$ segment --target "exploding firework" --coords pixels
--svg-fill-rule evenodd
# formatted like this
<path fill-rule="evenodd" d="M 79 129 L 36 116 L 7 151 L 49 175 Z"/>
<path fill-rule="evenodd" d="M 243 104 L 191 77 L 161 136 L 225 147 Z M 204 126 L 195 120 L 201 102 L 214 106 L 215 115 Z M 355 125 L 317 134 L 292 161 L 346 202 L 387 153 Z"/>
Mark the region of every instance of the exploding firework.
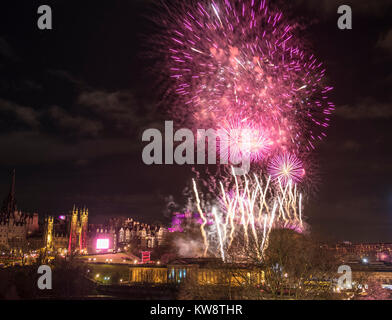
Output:
<path fill-rule="evenodd" d="M 204 255 L 211 254 L 219 255 L 225 261 L 232 259 L 234 251 L 235 259 L 249 260 L 249 251 L 258 260 L 262 259 L 264 251 L 268 246 L 269 235 L 271 230 L 278 227 L 291 228 L 299 232 L 305 230 L 302 218 L 302 194 L 297 190 L 297 186 L 291 182 L 286 185 L 279 184 L 275 186 L 271 184 L 271 176 L 266 179 L 255 175 L 239 178 L 233 174 L 233 179 L 230 185 L 220 182 L 220 191 L 217 197 L 218 203 L 210 208 L 208 213 L 200 206 L 199 191 L 193 181 L 198 213 L 203 218 L 200 227 L 204 243 Z M 208 219 L 212 222 L 207 224 Z"/>
<path fill-rule="evenodd" d="M 166 59 L 164 67 L 174 81 L 174 91 L 177 97 L 173 112 L 173 116 L 183 118 L 191 126 L 221 128 L 228 130 L 227 124 L 237 121 L 254 123 L 271 144 L 270 148 L 280 152 L 308 150 L 315 147 L 315 141 L 320 140 L 326 135 L 324 129 L 329 126 L 329 115 L 334 108 L 333 104 L 327 101 L 327 93 L 333 88 L 321 84 L 326 70 L 313 54 L 307 54 L 301 39 L 296 36 L 294 28 L 284 20 L 282 13 L 268 8 L 265 1 L 247 0 L 234 1 L 224 0 L 178 3 L 178 8 L 168 8 L 169 15 L 163 21 L 168 31 L 159 40 L 166 50 Z M 260 152 L 255 152 L 253 160 L 258 161 Z"/>
<path fill-rule="evenodd" d="M 293 154 L 289 154 L 285 153 L 286 154 L 275 156 L 269 163 L 268 170 L 270 174 L 274 180 L 279 180 L 284 186 L 291 182 L 297 183 L 301 181 L 305 175 L 305 170 L 303 167 L 302 161 Z"/>
<path fill-rule="evenodd" d="M 269 139 L 268 135 L 264 132 L 263 128 L 251 123 L 251 122 L 245 120 L 226 123 L 219 129 L 223 134 L 221 137 L 219 147 L 221 154 L 225 159 L 229 159 L 233 163 L 238 163 L 246 158 L 253 162 L 263 161 L 269 153 L 273 142 Z"/>

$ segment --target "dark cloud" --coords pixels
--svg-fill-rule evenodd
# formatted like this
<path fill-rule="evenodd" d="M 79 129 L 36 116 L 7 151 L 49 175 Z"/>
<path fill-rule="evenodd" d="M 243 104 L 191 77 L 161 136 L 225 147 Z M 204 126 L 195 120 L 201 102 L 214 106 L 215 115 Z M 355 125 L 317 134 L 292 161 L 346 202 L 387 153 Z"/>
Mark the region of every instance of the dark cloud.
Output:
<path fill-rule="evenodd" d="M 121 91 L 115 92 L 94 91 L 90 92 L 85 92 L 81 93 L 77 100 L 78 103 L 92 114 L 100 118 L 111 122 L 117 130 L 124 131 L 128 131 L 140 123 L 141 118 L 137 117 L 136 113 L 139 107 L 134 97 L 131 93 Z"/>
<path fill-rule="evenodd" d="M 102 212 L 108 212 L 115 211 L 117 216 L 132 217 L 141 221 L 149 223 L 155 223 L 159 224 L 163 222 L 168 222 L 168 218 L 164 216 L 163 211 L 165 208 L 166 203 L 164 198 L 154 192 L 146 193 L 135 192 L 127 194 L 122 193 L 118 194 L 106 194 L 102 193 L 98 200 L 95 195 L 89 195 L 89 194 L 77 197 L 73 196 L 66 200 L 71 203 L 73 201 L 79 203 L 94 203 L 94 205 L 89 207 L 90 211 L 95 213 L 93 219 L 99 219 L 103 221 L 109 217 L 105 216 L 97 217 L 97 213 Z"/>
<path fill-rule="evenodd" d="M 359 142 L 352 140 L 347 140 L 343 142 L 341 146 L 341 150 L 348 151 L 353 151 L 355 152 L 360 150 L 361 148 L 361 144 Z"/>
<path fill-rule="evenodd" d="M 0 99 L 0 112 L 2 115 L 2 121 L 4 121 L 6 116 L 9 115 L 14 118 L 20 123 L 25 125 L 28 127 L 35 128 L 39 127 L 39 114 L 37 111 L 30 107 L 21 106 L 13 102 L 2 99 Z"/>
<path fill-rule="evenodd" d="M 80 88 L 89 88 L 89 87 L 85 82 L 71 74 L 71 73 L 64 70 L 56 69 L 50 69 L 46 71 L 49 75 L 55 76 L 55 77 L 64 79 L 66 81 L 75 85 Z"/>
<path fill-rule="evenodd" d="M 18 58 L 16 54 L 12 48 L 9 44 L 4 38 L 0 38 L 0 56 L 2 56 L 8 59 L 13 60 L 18 60 Z"/>
<path fill-rule="evenodd" d="M 8 100 L 0 98 L 0 148 L 7 151 L 0 159 L 0 165 L 5 166 L 49 164 L 54 163 L 72 163 L 77 166 L 83 167 L 98 159 L 110 156 L 129 155 L 140 148 L 139 132 L 141 127 L 148 126 L 151 121 L 151 111 L 143 112 L 144 105 L 139 105 L 131 92 L 123 90 L 114 91 L 94 90 L 76 77 L 69 73 L 57 70 L 48 72 L 50 76 L 73 85 L 74 97 L 68 95 L 68 101 L 64 102 L 60 97 L 46 102 L 40 97 L 34 106 L 27 106 Z M 36 80 L 32 82 L 34 88 L 40 90 L 47 87 L 46 83 L 41 84 Z M 32 96 L 31 91 L 26 89 L 26 96 Z M 64 88 L 60 86 L 59 93 Z M 67 86 L 64 92 L 69 92 Z M 57 100 L 58 104 L 53 102 Z M 47 95 L 46 91 L 42 92 Z"/>
<path fill-rule="evenodd" d="M 381 36 L 377 44 L 378 47 L 383 48 L 389 50 L 392 54 L 392 29 L 390 29 L 386 34 Z"/>
<path fill-rule="evenodd" d="M 114 156 L 118 155 L 131 154 L 133 149 L 130 139 L 109 139 L 111 138 L 90 139 L 68 142 L 60 140 L 57 137 L 40 132 L 26 131 L 17 132 L 0 135 L 0 144 L 2 149 L 8 151 L 3 153 L 0 159 L 0 165 L 7 166 L 33 165 L 54 163 L 58 162 L 79 164 L 107 156 Z"/>
<path fill-rule="evenodd" d="M 103 124 L 98 121 L 91 120 L 87 118 L 79 116 L 74 116 L 72 115 L 64 109 L 57 106 L 52 106 L 48 111 L 48 115 L 51 121 L 51 126 L 53 126 L 59 131 L 68 135 L 75 137 L 97 137 L 103 129 Z"/>
<path fill-rule="evenodd" d="M 317 232 L 321 233 L 326 238 L 344 240 L 348 240 L 356 242 L 373 242 L 384 241 L 389 238 L 389 231 L 392 227 L 392 219 L 384 219 L 389 210 L 388 210 L 384 195 L 362 194 L 358 197 L 338 199 L 334 197 L 329 199 L 329 203 L 323 206 L 321 214 L 315 219 L 313 219 L 312 229 Z M 311 209 L 320 207 L 316 204 L 312 204 Z M 334 228 L 327 228 L 326 225 L 334 224 Z M 354 212 L 355 217 L 351 216 Z M 369 216 L 369 212 L 373 213 Z"/>
<path fill-rule="evenodd" d="M 382 103 L 378 102 L 371 98 L 366 98 L 362 102 L 355 106 L 341 106 L 336 110 L 336 114 L 341 117 L 347 119 L 388 119 L 392 117 L 392 103 Z"/>

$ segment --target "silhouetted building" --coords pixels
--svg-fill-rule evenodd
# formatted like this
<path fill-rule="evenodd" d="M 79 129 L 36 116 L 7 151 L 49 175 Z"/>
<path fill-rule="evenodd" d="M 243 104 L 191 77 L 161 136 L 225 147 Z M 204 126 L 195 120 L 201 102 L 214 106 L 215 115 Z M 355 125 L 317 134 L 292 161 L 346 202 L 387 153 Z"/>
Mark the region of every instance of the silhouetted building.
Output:
<path fill-rule="evenodd" d="M 0 213 L 0 245 L 7 247 L 12 247 L 25 242 L 27 237 L 39 231 L 38 217 L 38 213 L 28 214 L 18 210 L 15 192 L 15 170 L 13 170 L 10 191 L 8 195 L 3 202 Z"/>

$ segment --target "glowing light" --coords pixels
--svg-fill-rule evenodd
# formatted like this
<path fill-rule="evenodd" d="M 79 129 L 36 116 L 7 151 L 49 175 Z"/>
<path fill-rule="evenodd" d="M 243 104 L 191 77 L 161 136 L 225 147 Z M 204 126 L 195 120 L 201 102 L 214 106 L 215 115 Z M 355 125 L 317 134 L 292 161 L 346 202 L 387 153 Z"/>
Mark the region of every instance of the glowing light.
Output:
<path fill-rule="evenodd" d="M 267 132 L 261 128 L 245 119 L 241 121 L 235 120 L 237 121 L 225 122 L 220 129 L 224 133 L 221 138 L 220 142 L 218 146 L 221 151 L 221 155 L 225 158 L 233 162 L 237 163 L 246 158 L 253 162 L 265 159 L 264 156 L 268 154 L 273 143 L 269 138 Z"/>
<path fill-rule="evenodd" d="M 104 249 L 109 249 L 109 239 L 97 239 L 96 249 L 101 249 L 106 250 Z"/>

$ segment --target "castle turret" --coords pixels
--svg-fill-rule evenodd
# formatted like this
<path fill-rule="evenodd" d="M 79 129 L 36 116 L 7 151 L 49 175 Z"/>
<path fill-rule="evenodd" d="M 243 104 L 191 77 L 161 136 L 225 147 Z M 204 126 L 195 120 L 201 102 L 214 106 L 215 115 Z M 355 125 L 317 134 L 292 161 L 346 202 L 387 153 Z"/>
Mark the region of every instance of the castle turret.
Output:
<path fill-rule="evenodd" d="M 71 220 L 70 224 L 69 241 L 68 251 L 71 255 L 74 252 L 77 247 L 78 227 L 78 209 L 74 208 L 76 207 L 74 205 L 72 212 Z"/>
<path fill-rule="evenodd" d="M 53 217 L 48 217 L 46 220 L 46 249 L 49 251 L 53 249 Z"/>
<path fill-rule="evenodd" d="M 87 242 L 88 222 L 88 209 L 86 208 L 85 207 L 81 213 L 80 220 L 80 232 L 79 237 L 80 253 L 88 254 L 87 253 Z"/>

